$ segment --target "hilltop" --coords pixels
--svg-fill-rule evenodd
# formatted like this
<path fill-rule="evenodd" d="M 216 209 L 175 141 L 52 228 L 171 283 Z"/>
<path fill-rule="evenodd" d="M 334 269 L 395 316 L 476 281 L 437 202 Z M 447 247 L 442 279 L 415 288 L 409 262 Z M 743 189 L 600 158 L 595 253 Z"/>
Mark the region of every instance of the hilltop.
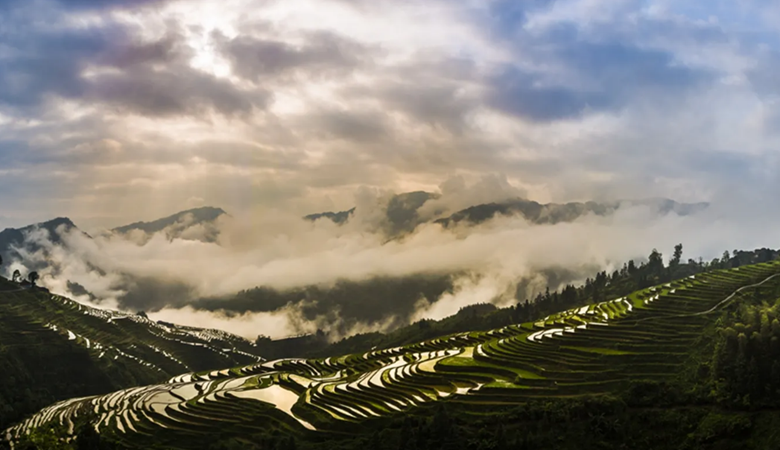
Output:
<path fill-rule="evenodd" d="M 7 228 L 0 233 L 0 256 L 6 263 L 15 260 L 27 260 L 32 270 L 38 270 L 42 265 L 31 260 L 24 255 L 47 251 L 47 247 L 43 245 L 42 241 L 56 245 L 63 245 L 62 235 L 76 230 L 80 231 L 68 217 L 60 217 L 48 221 L 30 225 L 20 228 Z"/>
<path fill-rule="evenodd" d="M 415 227 L 424 221 L 418 214 L 418 210 L 429 200 L 440 198 L 438 194 L 421 191 L 414 191 L 394 195 L 390 197 L 386 205 L 384 205 L 384 220 L 382 224 L 383 231 L 390 236 L 394 236 L 413 231 Z M 348 210 L 334 212 L 330 211 L 306 215 L 302 219 L 310 221 L 315 221 L 321 219 L 328 219 L 339 225 L 348 221 L 355 214 L 356 206 Z"/>
<path fill-rule="evenodd" d="M 144 234 L 150 236 L 156 233 L 165 232 L 167 238 L 171 239 L 182 237 L 185 231 L 191 227 L 200 226 L 205 228 L 200 239 L 206 242 L 214 242 L 219 234 L 218 230 L 214 226 L 214 222 L 219 218 L 227 214 L 223 209 L 214 207 L 200 207 L 179 212 L 169 216 L 148 222 L 141 221 L 118 227 L 113 228 L 111 231 L 118 234 L 128 234 L 134 232 L 139 232 Z"/>
<path fill-rule="evenodd" d="M 780 379 L 775 379 L 777 349 L 770 345 L 780 337 L 780 299 L 780 260 L 705 272 L 650 287 L 623 296 L 564 310 L 536 320 L 485 331 L 462 332 L 393 348 L 315 359 L 288 359 L 174 377 L 167 383 L 59 403 L 7 431 L 11 440 L 23 439 L 47 423 L 56 426 L 52 433 L 84 435 L 84 422 L 98 431 L 105 441 L 136 448 L 353 448 L 502 448 L 609 448 L 621 442 L 632 448 L 710 448 L 715 441 L 727 449 L 736 437 L 744 448 L 771 448 L 773 436 L 762 432 L 779 418 L 771 409 L 780 406 Z M 761 415 L 739 412 L 752 406 L 763 408 Z M 486 447 L 472 447 L 478 438 Z"/>
<path fill-rule="evenodd" d="M 571 222 L 584 215 L 589 214 L 604 216 L 613 214 L 622 208 L 641 206 L 649 208 L 655 213 L 661 215 L 672 213 L 682 216 L 697 213 L 707 208 L 709 204 L 704 202 L 694 203 L 678 203 L 672 199 L 655 199 L 631 200 L 601 203 L 591 201 L 587 202 L 573 202 L 562 204 L 551 203 L 543 204 L 534 201 L 523 199 L 508 200 L 504 202 L 476 205 L 457 212 L 447 217 L 434 221 L 446 227 L 457 223 L 464 222 L 472 225 L 481 223 L 498 216 L 520 216 L 534 224 L 554 224 L 562 222 Z"/>
<path fill-rule="evenodd" d="M 4 375 L 0 387 L 0 424 L 7 425 L 52 402 L 76 396 L 93 395 L 133 386 L 159 382 L 182 372 L 213 369 L 262 361 L 254 344 L 240 337 L 218 330 L 201 329 L 154 322 L 142 314 L 131 314 L 89 307 L 39 288 L 24 286 L 0 278 L 0 369 Z"/>
<path fill-rule="evenodd" d="M 7 228 L 0 233 L 0 254 L 4 261 L 19 260 L 29 264 L 30 260 L 23 255 L 20 250 L 30 254 L 47 250 L 46 245 L 65 245 L 63 238 L 66 234 L 73 232 L 79 232 L 88 237 L 69 217 L 59 217 L 54 219 L 29 225 L 19 228 Z M 179 212 L 163 218 L 147 222 L 141 221 L 113 228 L 110 232 L 121 235 L 125 235 L 136 232 L 150 237 L 156 233 L 165 232 L 168 238 L 181 237 L 186 230 L 198 226 L 205 228 L 202 238 L 212 243 L 215 239 L 219 231 L 212 227 L 217 219 L 227 214 L 223 209 L 214 207 L 200 207 Z"/>

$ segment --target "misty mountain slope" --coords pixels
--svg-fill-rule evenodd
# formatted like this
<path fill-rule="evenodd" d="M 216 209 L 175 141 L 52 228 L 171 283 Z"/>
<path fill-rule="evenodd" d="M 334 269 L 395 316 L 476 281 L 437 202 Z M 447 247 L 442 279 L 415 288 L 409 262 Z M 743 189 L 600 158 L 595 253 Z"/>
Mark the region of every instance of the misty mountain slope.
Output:
<path fill-rule="evenodd" d="M 337 354 L 354 353 L 395 347 L 465 331 L 484 331 L 523 322 L 534 321 L 563 308 L 574 308 L 612 298 L 620 297 L 655 284 L 664 283 L 709 271 L 736 267 L 770 261 L 780 257 L 780 251 L 765 248 L 748 251 L 739 251 L 725 259 L 717 259 L 706 263 L 690 260 L 686 263 L 672 260 L 667 266 L 658 263 L 659 253 L 651 252 L 647 260 L 638 264 L 631 261 L 615 272 L 599 271 L 589 274 L 584 283 L 577 285 L 560 282 L 561 288 L 540 292 L 532 297 L 521 279 L 517 284 L 514 304 L 500 308 L 488 303 L 479 303 L 461 307 L 457 313 L 439 320 L 422 319 L 408 325 L 377 332 L 358 333 L 330 343 L 311 335 L 306 339 L 258 339 L 257 345 L 268 358 L 291 357 L 314 358 Z M 548 273 L 545 278 L 553 283 L 572 278 L 563 274 Z M 403 291 L 384 291 L 377 289 L 377 300 L 381 302 L 387 293 L 391 298 Z"/>
<path fill-rule="evenodd" d="M 3 422 L 34 411 L 33 406 L 69 397 L 102 393 L 121 388 L 161 381 L 180 373 L 246 364 L 262 360 L 253 344 L 237 336 L 218 330 L 210 330 L 156 323 L 142 316 L 92 308 L 39 289 L 2 280 L 0 295 L 0 369 L 4 373 L 0 399 L 4 405 Z"/>
<path fill-rule="evenodd" d="M 352 223 L 347 227 L 311 227 L 295 215 L 282 218 L 279 223 L 254 225 L 242 217 L 227 217 L 216 207 L 182 212 L 157 221 L 116 228 L 123 233 L 96 234 L 93 239 L 84 238 L 71 222 L 58 233 L 56 227 L 29 227 L 28 236 L 16 229 L 16 240 L 43 250 L 38 253 L 28 251 L 16 258 L 6 258 L 6 277 L 17 267 L 23 274 L 36 269 L 42 276 L 40 284 L 69 297 L 107 304 L 122 310 L 161 313 L 160 318 L 173 320 L 175 310 L 191 307 L 199 311 L 188 316 L 192 325 L 213 323 L 226 328 L 220 309 L 232 314 L 277 312 L 283 323 L 272 328 L 274 337 L 325 330 L 338 337 L 368 331 L 386 331 L 408 324 L 437 308 L 439 298 L 460 302 L 447 311 L 435 312 L 436 319 L 455 313 L 466 296 L 476 295 L 474 302 L 511 303 L 515 283 L 532 280 L 515 298 L 524 299 L 549 287 L 554 289 L 570 282 L 580 282 L 597 269 L 582 253 L 576 260 L 564 255 L 563 244 L 547 258 L 545 249 L 528 249 L 542 240 L 533 238 L 539 233 L 553 234 L 553 227 L 533 227 L 531 231 L 513 222 L 500 229 L 464 229 L 455 234 L 436 226 L 418 227 L 420 220 L 434 216 L 440 205 L 435 194 L 421 191 L 391 196 L 380 196 L 384 210 L 372 212 L 367 220 L 358 210 L 351 216 L 367 222 Z M 249 338 L 255 333 L 247 326 L 249 319 L 261 322 L 274 316 L 253 314 L 234 330 Z M 596 206 L 583 204 L 548 217 L 574 217 L 589 209 L 600 211 Z M 215 228 L 223 235 L 217 242 L 196 242 L 192 240 L 216 235 Z M 656 209 L 674 210 L 676 203 L 661 202 Z M 217 217 L 214 222 L 198 223 L 194 216 L 204 220 Z M 485 257 L 495 261 L 488 265 L 477 262 Z M 173 233 L 185 224 L 190 224 L 181 234 Z M 521 267 L 517 280 L 508 278 Z M 428 254 L 430 261 L 414 264 Z M 415 228 L 411 235 L 399 230 Z M 388 240 L 387 231 L 398 234 Z M 580 223 L 584 229 L 592 224 Z"/>
<path fill-rule="evenodd" d="M 29 270 L 40 270 L 48 266 L 56 266 L 60 261 L 51 259 L 50 250 L 54 247 L 62 247 L 68 253 L 72 253 L 64 237 L 71 233 L 80 233 L 89 239 L 89 235 L 80 230 L 70 218 L 61 217 L 47 221 L 29 225 L 21 228 L 8 228 L 0 232 L 0 255 L 6 265 L 16 260 Z M 114 228 L 110 231 L 119 235 L 131 236 L 142 242 L 147 241 L 156 233 L 165 232 L 166 238 L 195 239 L 207 242 L 215 242 L 219 234 L 215 221 L 227 213 L 220 208 L 202 207 L 179 212 L 170 216 L 149 222 L 138 222 Z M 93 267 L 99 271 L 100 267 Z"/>
<path fill-rule="evenodd" d="M 215 227 L 214 222 L 220 217 L 227 214 L 222 208 L 208 207 L 201 207 L 176 213 L 176 214 L 149 222 L 138 222 L 114 228 L 111 231 L 118 234 L 127 234 L 133 232 L 139 232 L 149 235 L 165 231 L 166 235 L 169 239 L 187 237 L 185 233 L 187 229 L 197 226 L 204 228 L 204 232 L 199 238 L 206 242 L 215 242 L 220 231 Z"/>
<path fill-rule="evenodd" d="M 304 216 L 304 220 L 313 221 L 323 218 L 329 219 L 330 220 L 337 224 L 341 224 L 347 221 L 354 212 L 356 208 L 352 208 L 344 211 L 335 212 L 327 211 L 328 212 L 317 213 L 311 214 Z"/>
<path fill-rule="evenodd" d="M 413 231 L 416 226 L 422 222 L 417 212 L 427 201 L 438 198 L 439 194 L 430 193 L 422 191 L 414 191 L 393 196 L 390 200 L 387 206 L 386 214 L 388 221 L 388 235 L 395 235 Z"/>
<path fill-rule="evenodd" d="M 29 262 L 29 266 L 35 271 L 43 265 L 26 256 L 40 252 L 46 253 L 47 248 L 41 245 L 37 239 L 30 239 L 31 236 L 36 237 L 40 236 L 53 245 L 63 245 L 62 235 L 74 231 L 80 232 L 74 223 L 68 218 L 61 217 L 48 221 L 16 229 L 12 228 L 7 228 L 0 233 L 0 254 L 5 264 L 15 260 L 24 260 Z"/>
<path fill-rule="evenodd" d="M 362 281 L 350 281 L 342 280 L 330 285 L 312 285 L 286 290 L 282 290 L 260 287 L 241 291 L 235 295 L 222 298 L 203 298 L 192 303 L 193 307 L 204 310 L 217 311 L 221 310 L 233 313 L 254 312 L 271 312 L 293 307 L 297 309 L 303 319 L 322 322 L 323 326 L 331 325 L 330 331 L 335 335 L 342 335 L 351 328 L 363 324 L 371 324 L 387 322 L 389 328 L 407 323 L 413 315 L 419 302 L 435 303 L 443 294 L 453 289 L 452 277 L 447 275 L 419 274 L 402 277 L 376 277 Z"/>
<path fill-rule="evenodd" d="M 133 274 L 121 269 L 106 267 L 104 256 L 112 256 L 101 252 L 107 246 L 123 244 L 126 238 L 140 247 L 149 242 L 155 234 L 164 233 L 166 239 L 197 240 L 214 245 L 219 232 L 217 220 L 227 214 L 221 209 L 209 207 L 186 210 L 152 222 L 140 222 L 116 228 L 110 232 L 97 234 L 94 238 L 81 230 L 69 218 L 59 218 L 16 229 L 8 228 L 0 233 L 0 249 L 6 276 L 10 277 L 14 270 L 19 270 L 24 278 L 30 271 L 38 271 L 43 278 L 39 284 L 46 285 L 47 281 L 58 280 L 57 291 L 75 296 L 87 296 L 92 302 L 106 299 L 90 291 L 93 286 L 81 284 L 62 273 L 74 268 L 86 278 L 105 277 L 111 272 L 113 292 L 118 293 L 119 299 L 125 301 L 130 310 L 144 310 L 151 304 L 159 303 L 159 298 L 174 299 L 187 295 L 190 288 L 182 283 L 172 283 L 155 276 Z"/>
<path fill-rule="evenodd" d="M 618 202 L 600 203 L 590 201 L 585 203 L 575 202 L 560 204 L 553 203 L 543 204 L 534 201 L 523 199 L 516 199 L 504 202 L 476 205 L 457 212 L 445 218 L 438 219 L 434 222 L 446 227 L 457 223 L 478 224 L 494 218 L 498 215 L 507 216 L 519 215 L 534 224 L 554 224 L 562 222 L 571 222 L 584 215 L 590 213 L 601 216 L 605 216 L 613 214 L 622 207 L 642 206 L 650 208 L 654 212 L 660 215 L 672 213 L 679 215 L 694 214 L 708 207 L 708 203 L 681 203 L 668 199 L 631 200 Z"/>
<path fill-rule="evenodd" d="M 497 216 L 513 216 L 518 215 L 535 224 L 554 224 L 564 222 L 571 222 L 588 213 L 607 217 L 622 208 L 646 207 L 659 216 L 673 213 L 682 216 L 698 213 L 709 206 L 707 202 L 691 203 L 682 203 L 666 198 L 654 198 L 635 200 L 625 200 L 610 202 L 571 202 L 563 204 L 552 203 L 544 204 L 529 199 L 518 198 L 499 202 L 477 204 L 453 213 L 449 216 L 436 218 L 432 221 L 447 227 L 461 222 L 474 225 L 487 221 Z M 417 225 L 426 221 L 418 216 L 418 211 L 427 201 L 439 198 L 438 194 L 421 191 L 393 195 L 385 207 L 385 220 L 383 225 L 386 233 L 390 236 L 396 236 L 413 231 Z M 339 224 L 346 222 L 354 214 L 356 207 L 346 211 L 317 213 L 304 216 L 305 220 L 313 221 L 324 218 Z"/>
<path fill-rule="evenodd" d="M 414 191 L 406 193 L 396 194 L 389 198 L 386 205 L 383 206 L 384 210 L 384 214 L 383 231 L 389 236 L 394 236 L 413 231 L 416 226 L 424 221 L 419 217 L 417 212 L 427 201 L 439 198 L 439 194 L 422 191 Z M 306 215 L 303 220 L 315 221 L 324 218 L 332 221 L 337 224 L 344 224 L 355 212 L 356 206 L 348 210 L 337 212 L 324 212 Z"/>
<path fill-rule="evenodd" d="M 627 295 L 551 314 L 539 320 L 501 327 L 485 332 L 465 332 L 394 348 L 311 360 L 291 359 L 250 365 L 234 369 L 178 376 L 162 384 L 58 403 L 7 431 L 7 438 L 16 442 L 43 425 L 56 424 L 62 436 L 76 435 L 75 419 L 85 420 L 107 439 L 138 448 L 154 445 L 180 449 L 202 448 L 238 438 L 257 443 L 259 448 L 267 448 L 266 440 L 280 434 L 307 442 L 322 442 L 334 432 L 359 438 L 387 428 L 388 422 L 405 415 L 430 414 L 432 405 L 442 405 L 465 418 L 458 433 L 471 433 L 467 417 L 505 417 L 509 407 L 535 408 L 535 400 L 545 400 L 538 413 L 560 406 L 564 410 L 573 398 L 585 403 L 599 397 L 607 404 L 617 396 L 624 402 L 619 413 L 626 418 L 626 408 L 645 407 L 649 398 L 695 391 L 698 382 L 709 393 L 708 382 L 730 383 L 736 377 L 716 369 L 712 374 L 696 365 L 713 349 L 719 365 L 738 363 L 737 356 L 718 353 L 722 347 L 705 343 L 715 339 L 730 339 L 728 329 L 719 331 L 716 327 L 731 323 L 735 310 L 768 308 L 767 301 L 775 302 L 780 285 L 780 260 L 723 270 L 716 270 L 645 288 Z M 438 408 L 430 431 L 432 440 L 451 438 L 443 408 Z M 762 339 L 756 332 L 756 342 L 768 342 L 780 335 L 780 328 L 764 327 Z M 687 401 L 700 407 L 706 400 L 690 393 Z M 756 368 L 755 377 L 763 377 L 766 370 Z M 759 399 L 757 387 L 748 396 Z M 578 412 L 568 409 L 567 421 Z M 778 384 L 767 379 L 768 388 Z M 770 401 L 780 401 L 776 393 Z M 675 388 L 673 383 L 688 383 Z"/>

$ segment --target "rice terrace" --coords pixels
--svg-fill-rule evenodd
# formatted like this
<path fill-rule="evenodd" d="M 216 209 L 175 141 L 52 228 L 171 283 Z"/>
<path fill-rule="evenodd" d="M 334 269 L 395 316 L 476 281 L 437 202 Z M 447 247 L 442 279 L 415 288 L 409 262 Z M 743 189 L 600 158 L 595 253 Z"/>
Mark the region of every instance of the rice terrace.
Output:
<path fill-rule="evenodd" d="M 721 309 L 760 294 L 780 292 L 780 262 L 775 261 L 704 273 L 634 292 L 627 296 L 563 311 L 538 321 L 513 325 L 484 332 L 465 332 L 400 347 L 321 359 L 281 359 L 177 376 L 162 384 L 126 389 L 105 395 L 67 400 L 51 406 L 5 431 L 4 438 L 12 444 L 39 428 L 54 425 L 73 437 L 75 424 L 85 424 L 121 443 L 149 448 L 200 449 L 205 435 L 224 434 L 250 436 L 275 427 L 296 434 L 322 433 L 332 435 L 358 434 L 370 429 L 372 423 L 409 411 L 442 403 L 483 413 L 539 399 L 567 399 L 619 392 L 635 381 L 646 379 L 658 382 L 679 377 L 707 323 L 713 321 Z M 80 343 L 95 352 L 102 351 L 85 340 Z M 51 301 L 69 302 L 53 295 Z M 105 315 L 101 320 L 116 320 Z"/>
<path fill-rule="evenodd" d="M 0 450 L 780 450 L 780 0 L 0 0 Z"/>

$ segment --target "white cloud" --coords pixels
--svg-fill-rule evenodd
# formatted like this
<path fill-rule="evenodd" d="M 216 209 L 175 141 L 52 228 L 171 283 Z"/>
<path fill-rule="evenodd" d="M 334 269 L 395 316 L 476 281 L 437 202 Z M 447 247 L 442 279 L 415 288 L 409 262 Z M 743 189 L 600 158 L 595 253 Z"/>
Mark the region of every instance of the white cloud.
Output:
<path fill-rule="evenodd" d="M 0 93 L 0 198 L 4 203 L 3 224 L 16 225 L 67 215 L 88 231 L 161 216 L 203 203 L 223 207 L 236 217 L 222 223 L 221 246 L 161 236 L 121 240 L 100 235 L 93 241 L 71 236 L 76 255 L 52 253 L 63 262 L 63 277 L 84 285 L 104 299 L 120 298 L 123 273 L 170 280 L 192 289 L 191 295 L 220 295 L 261 284 L 281 288 L 380 275 L 464 271 L 480 275 L 429 313 L 437 316 L 469 299 L 503 291 L 509 281 L 548 266 L 608 265 L 683 241 L 689 254 L 716 255 L 725 247 L 771 246 L 775 235 L 766 225 L 778 183 L 777 59 L 776 6 L 745 5 L 586 0 L 558 2 L 328 1 L 177 0 L 139 7 L 77 10 L 66 5 L 46 11 L 46 20 L 24 3 L 0 24 L 14 29 L 0 79 L 16 87 Z M 717 208 L 701 217 L 652 219 L 633 210 L 609 219 L 585 218 L 575 223 L 533 228 L 518 219 L 501 219 L 478 227 L 469 234 L 424 225 L 404 240 L 387 243 L 376 233 L 390 192 L 439 187 L 443 197 L 428 202 L 419 212 L 426 218 L 481 203 L 522 196 L 543 202 L 664 196 L 683 201 L 710 200 Z M 341 228 L 322 220 L 313 225 L 298 219 L 304 214 L 357 207 L 351 222 Z M 241 71 L 226 49 L 234 38 L 257 50 L 259 39 L 268 45 Z M 210 230 L 190 228 L 183 237 L 197 239 Z M 66 289 L 62 279 L 47 279 L 53 288 Z M 84 260 L 106 269 L 104 276 L 84 264 Z"/>

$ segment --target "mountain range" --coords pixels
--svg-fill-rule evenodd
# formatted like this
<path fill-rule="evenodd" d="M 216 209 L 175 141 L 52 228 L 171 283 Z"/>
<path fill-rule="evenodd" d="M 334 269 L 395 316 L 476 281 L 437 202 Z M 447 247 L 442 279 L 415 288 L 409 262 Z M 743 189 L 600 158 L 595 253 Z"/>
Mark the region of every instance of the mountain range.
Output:
<path fill-rule="evenodd" d="M 141 310 L 154 311 L 167 306 L 176 307 L 189 304 L 198 309 L 241 314 L 245 312 L 272 312 L 293 306 L 297 308 L 304 319 L 309 321 L 324 320 L 324 325 L 338 335 L 363 324 L 381 324 L 386 327 L 402 326 L 412 318 L 421 298 L 432 304 L 446 293 L 454 293 L 454 273 L 413 274 L 402 277 L 380 277 L 355 281 L 338 280 L 328 285 L 310 285 L 293 287 L 280 291 L 262 286 L 214 298 L 196 298 L 191 286 L 177 281 L 113 271 L 111 282 L 121 308 L 133 311 Z M 518 216 L 540 226 L 566 221 L 572 221 L 587 214 L 608 215 L 628 206 L 643 206 L 658 214 L 695 214 L 707 207 L 706 203 L 686 204 L 664 199 L 599 203 L 595 202 L 556 204 L 544 204 L 522 199 L 476 205 L 448 215 L 437 211 L 428 203 L 441 198 L 439 194 L 417 191 L 392 196 L 382 207 L 384 219 L 377 231 L 393 239 L 400 238 L 425 222 L 447 228 L 457 224 L 474 225 L 502 216 Z M 79 263 L 98 276 L 106 274 L 99 257 L 86 257 L 77 249 L 68 248 L 67 234 L 80 231 L 70 219 L 58 218 L 50 221 L 17 229 L 7 229 L 0 233 L 0 254 L 3 258 L 6 275 L 17 269 L 24 273 L 35 270 L 52 277 L 61 277 L 64 269 L 63 256 L 85 259 Z M 125 239 L 138 245 L 144 245 L 157 235 L 169 241 L 176 239 L 197 239 L 218 246 L 219 220 L 228 214 L 220 208 L 206 207 L 183 211 L 157 220 L 132 223 L 107 231 L 109 237 Z M 102 301 L 92 291 L 88 278 L 62 280 L 72 296 L 89 297 L 94 304 Z M 539 268 L 541 272 L 552 286 L 578 279 L 581 275 L 561 268 L 553 270 Z M 355 215 L 356 207 L 346 211 L 312 214 L 303 219 L 311 221 L 326 219 L 342 225 Z M 524 281 L 520 279 L 515 297 L 521 300 L 533 294 L 526 292 Z M 53 249 L 59 257 L 51 258 Z"/>
<path fill-rule="evenodd" d="M 413 231 L 420 223 L 431 222 L 447 227 L 460 223 L 471 225 L 479 224 L 499 216 L 511 217 L 516 216 L 521 217 L 533 224 L 553 224 L 563 222 L 571 222 L 587 214 L 606 216 L 613 214 L 619 210 L 634 207 L 644 207 L 659 215 L 672 213 L 682 216 L 699 213 L 709 206 L 707 202 L 689 203 L 681 203 L 665 198 L 657 198 L 600 202 L 541 203 L 531 200 L 519 198 L 496 202 L 474 205 L 439 218 L 436 213 L 431 217 L 421 217 L 418 211 L 426 202 L 440 198 L 439 194 L 417 191 L 392 196 L 384 209 L 386 222 L 384 229 L 388 235 L 393 236 Z M 345 211 L 316 213 L 305 216 L 305 220 L 314 221 L 327 218 L 337 224 L 344 224 L 355 213 L 356 207 Z"/>
<path fill-rule="evenodd" d="M 148 237 L 157 233 L 164 232 L 168 239 L 187 237 L 184 233 L 190 228 L 199 226 L 204 228 L 203 233 L 199 239 L 208 242 L 215 242 L 219 234 L 219 230 L 215 225 L 215 221 L 221 217 L 228 214 L 223 209 L 209 206 L 182 211 L 167 217 L 148 222 L 141 221 L 126 225 L 114 228 L 110 231 L 114 233 L 126 235 L 135 232 L 139 232 Z"/>
<path fill-rule="evenodd" d="M 383 228 L 387 234 L 394 236 L 413 231 L 420 223 L 431 222 L 447 227 L 460 223 L 475 225 L 499 216 L 520 216 L 534 224 L 550 224 L 573 221 L 586 214 L 605 216 L 627 207 L 643 206 L 660 215 L 672 213 L 683 216 L 697 213 L 709 207 L 707 202 L 691 203 L 681 203 L 665 198 L 603 202 L 542 203 L 520 198 L 497 202 L 474 205 L 443 217 L 420 217 L 418 210 L 429 201 L 440 198 L 440 194 L 416 191 L 392 196 L 384 207 L 385 222 Z M 221 208 L 207 206 L 179 212 L 166 217 L 147 222 L 141 221 L 113 228 L 108 232 L 116 235 L 140 237 L 142 243 L 159 233 L 164 233 L 166 239 L 196 239 L 208 242 L 215 242 L 219 234 L 217 220 L 228 214 Z M 46 235 L 48 241 L 56 245 L 63 244 L 62 235 L 75 230 L 81 232 L 71 219 L 62 216 L 51 220 L 18 228 L 7 228 L 0 233 L 0 254 L 4 261 L 23 260 L 28 255 L 44 250 L 34 238 L 36 232 Z M 327 211 L 304 216 L 304 220 L 311 221 L 326 219 L 338 224 L 346 223 L 354 214 L 356 207 L 347 210 L 335 212 Z M 197 227 L 198 233 L 190 232 Z"/>
<path fill-rule="evenodd" d="M 79 448 L 254 449 L 409 449 L 610 448 L 663 449 L 776 448 L 780 441 L 775 430 L 780 394 L 776 342 L 780 334 L 777 320 L 780 267 L 777 250 L 762 249 L 707 263 L 671 261 L 668 266 L 651 261 L 609 276 L 601 272 L 584 286 L 541 296 L 537 301 L 498 310 L 491 307 L 466 308 L 449 322 L 422 321 L 402 335 L 353 353 L 343 353 L 347 346 L 329 348 L 320 358 L 249 362 L 214 370 L 188 371 L 161 381 L 114 390 L 101 377 L 104 363 L 117 384 L 128 383 L 134 367 L 152 369 L 162 360 L 175 361 L 179 354 L 161 348 L 137 357 L 106 344 L 118 322 L 140 325 L 127 339 L 129 349 L 169 345 L 202 333 L 224 345 L 229 339 L 219 332 L 190 330 L 150 342 L 146 336 L 171 331 L 166 324 L 148 325 L 142 316 L 132 318 L 97 310 L 84 311 L 71 301 L 0 279 L 0 336 L 6 344 L 0 348 L 0 364 L 12 383 L 0 385 L 1 415 L 14 423 L 0 437 L 17 448 L 54 448 L 74 441 Z M 32 402 L 47 399 L 41 389 L 52 389 L 54 398 L 73 396 L 73 390 L 92 390 L 92 394 L 57 402 L 20 421 Z M 34 365 L 47 356 L 54 364 Z"/>
<path fill-rule="evenodd" d="M 17 260 L 24 261 L 27 268 L 39 269 L 41 264 L 28 257 L 38 252 L 46 252 L 47 248 L 42 242 L 55 245 L 64 245 L 63 237 L 70 232 L 79 231 L 89 238 L 89 235 L 80 230 L 72 220 L 66 217 L 60 217 L 51 220 L 26 226 L 21 228 L 7 228 L 0 233 L 0 256 L 6 262 Z M 141 221 L 111 229 L 109 233 L 122 236 L 138 233 L 144 242 L 157 233 L 165 233 L 166 239 L 187 238 L 186 231 L 194 227 L 201 227 L 204 232 L 197 236 L 208 242 L 214 242 L 219 233 L 215 223 L 217 219 L 227 214 L 223 209 L 211 207 L 203 207 L 179 212 L 163 218 L 148 222 Z"/>

